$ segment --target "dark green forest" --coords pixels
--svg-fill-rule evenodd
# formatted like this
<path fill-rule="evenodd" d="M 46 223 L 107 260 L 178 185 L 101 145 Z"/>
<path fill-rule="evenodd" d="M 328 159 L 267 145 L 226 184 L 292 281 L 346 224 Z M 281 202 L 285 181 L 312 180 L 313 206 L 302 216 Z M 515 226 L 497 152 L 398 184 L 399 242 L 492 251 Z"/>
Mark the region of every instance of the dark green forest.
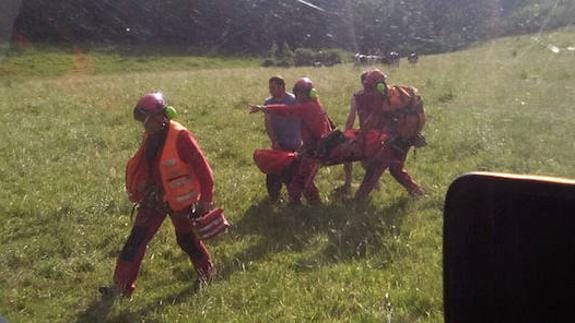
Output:
<path fill-rule="evenodd" d="M 547 30 L 575 23 L 575 0 L 534 1 L 528 0 L 234 0 L 12 0 L 13 6 L 19 6 L 12 30 L 12 42 L 42 42 L 96 46 L 104 44 L 125 45 L 155 45 L 210 49 L 222 53 L 263 54 L 275 43 L 281 46 L 286 43 L 290 48 L 336 48 L 365 53 L 378 49 L 383 51 L 396 50 L 403 54 L 414 50 L 423 53 L 445 52 L 464 47 L 476 41 L 502 36 Z"/>

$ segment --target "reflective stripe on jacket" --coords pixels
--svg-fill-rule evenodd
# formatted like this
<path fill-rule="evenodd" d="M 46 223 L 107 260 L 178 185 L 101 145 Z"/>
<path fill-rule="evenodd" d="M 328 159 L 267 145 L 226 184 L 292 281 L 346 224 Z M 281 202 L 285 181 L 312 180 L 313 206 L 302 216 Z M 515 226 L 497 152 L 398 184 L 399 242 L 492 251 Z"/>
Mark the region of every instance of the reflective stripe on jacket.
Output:
<path fill-rule="evenodd" d="M 168 131 L 162 151 L 159 163 L 163 194 L 163 200 L 168 203 L 171 210 L 176 211 L 181 211 L 190 207 L 200 199 L 200 184 L 192 166 L 184 162 L 178 154 L 177 145 L 178 134 L 182 131 L 187 131 L 187 129 L 175 121 L 170 121 Z M 137 203 L 143 201 L 146 197 L 151 187 L 152 180 L 145 161 L 145 144 L 143 144 L 132 158 L 128 162 L 126 174 L 126 187 L 130 200 Z M 146 137 L 143 142 L 146 143 Z"/>

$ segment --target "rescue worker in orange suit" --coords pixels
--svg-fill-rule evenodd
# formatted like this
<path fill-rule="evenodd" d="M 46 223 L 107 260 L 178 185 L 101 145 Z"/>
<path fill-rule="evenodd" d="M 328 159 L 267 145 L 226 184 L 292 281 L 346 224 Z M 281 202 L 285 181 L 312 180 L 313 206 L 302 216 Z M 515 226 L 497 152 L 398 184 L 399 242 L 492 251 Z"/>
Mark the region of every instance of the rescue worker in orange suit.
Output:
<path fill-rule="evenodd" d="M 141 98 L 134 109 L 134 118 L 142 123 L 144 128 L 144 139 L 134 156 L 127 162 L 126 187 L 131 201 L 137 204 L 137 214 L 130 234 L 117 259 L 112 285 L 108 287 L 101 287 L 100 292 L 105 296 L 130 296 L 135 288 L 135 282 L 148 244 L 160 227 L 168 214 L 174 226 L 178 245 L 188 254 L 198 276 L 196 284 L 209 282 L 215 276 L 215 270 L 205 245 L 196 238 L 192 230 L 190 214 L 194 208 L 194 215 L 204 214 L 211 210 L 214 185 L 212 171 L 204 155 L 190 131 L 169 118 L 173 108 L 167 106 L 161 93 L 149 93 Z"/>
<path fill-rule="evenodd" d="M 301 119 L 301 133 L 303 145 L 299 152 L 298 157 L 292 166 L 291 179 L 288 185 L 288 192 L 290 200 L 290 204 L 300 204 L 302 193 L 306 198 L 309 204 L 317 204 L 321 203 L 319 192 L 314 182 L 319 166 L 317 159 L 313 158 L 313 151 L 321 138 L 332 130 L 332 126 L 325 110 L 322 106 L 317 97 L 317 93 L 310 78 L 302 78 L 295 83 L 293 90 L 297 103 L 291 106 L 279 104 L 280 105 L 267 105 L 263 106 L 255 105 L 251 105 L 251 113 L 262 111 L 267 114 L 271 114 L 288 117 L 295 117 Z"/>
<path fill-rule="evenodd" d="M 292 117 L 285 117 L 273 114 L 265 114 L 265 127 L 272 145 L 272 149 L 294 152 L 298 150 L 302 144 L 301 137 L 301 119 Z M 274 76 L 269 79 L 268 83 L 270 96 L 265 100 L 264 105 L 281 104 L 292 105 L 296 103 L 295 95 L 286 92 L 285 83 L 284 79 L 280 76 Z M 288 185 L 289 179 L 289 170 L 281 174 L 266 174 L 266 188 L 271 202 L 275 203 L 279 201 L 282 184 Z"/>
<path fill-rule="evenodd" d="M 402 143 L 398 138 L 393 113 L 406 106 L 405 97 L 414 97 L 420 100 L 415 89 L 401 86 L 388 86 L 386 82 L 387 76 L 377 68 L 368 72 L 365 79 L 365 90 L 354 94 L 360 121 L 360 133 L 358 137 L 364 136 L 369 131 L 374 129 L 379 131 L 385 136 L 387 141 L 377 153 L 366 161 L 366 172 L 362 182 L 355 195 L 356 200 L 364 200 L 377 185 L 379 178 L 388 167 L 391 174 L 413 197 L 423 196 L 424 192 L 408 173 L 404 166 L 411 144 Z M 410 90 L 413 93 L 405 93 Z"/>
<path fill-rule="evenodd" d="M 366 118 L 365 112 L 362 108 L 361 114 L 358 110 L 358 107 L 355 95 L 361 95 L 365 90 L 365 81 L 368 71 L 363 71 L 360 77 L 360 80 L 362 85 L 362 89 L 354 93 L 351 100 L 350 105 L 350 111 L 347 118 L 345 125 L 345 130 L 352 129 L 356 118 L 356 114 L 359 118 L 359 122 L 360 128 L 362 128 Z M 349 162 L 344 164 L 344 183 L 340 189 L 347 194 L 351 191 L 352 171 L 353 167 L 351 162 Z"/>

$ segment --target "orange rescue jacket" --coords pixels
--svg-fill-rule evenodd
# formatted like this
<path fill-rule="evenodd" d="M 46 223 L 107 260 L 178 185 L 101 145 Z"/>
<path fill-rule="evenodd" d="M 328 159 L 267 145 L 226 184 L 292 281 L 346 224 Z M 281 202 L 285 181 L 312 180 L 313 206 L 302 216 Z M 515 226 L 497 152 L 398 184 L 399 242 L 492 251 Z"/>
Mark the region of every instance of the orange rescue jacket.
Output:
<path fill-rule="evenodd" d="M 179 157 L 177 149 L 177 142 L 178 134 L 182 131 L 188 131 L 185 127 L 174 121 L 170 121 L 169 128 L 161 154 L 159 166 L 162 184 L 163 195 L 163 199 L 168 205 L 172 211 L 181 211 L 191 207 L 195 203 L 200 199 L 200 183 L 191 165 L 187 164 Z M 128 161 L 126 169 L 126 189 L 128 193 L 130 201 L 137 203 L 142 202 L 153 189 L 151 173 L 145 160 L 145 151 L 147 136 L 145 136 L 143 143 L 133 157 Z"/>

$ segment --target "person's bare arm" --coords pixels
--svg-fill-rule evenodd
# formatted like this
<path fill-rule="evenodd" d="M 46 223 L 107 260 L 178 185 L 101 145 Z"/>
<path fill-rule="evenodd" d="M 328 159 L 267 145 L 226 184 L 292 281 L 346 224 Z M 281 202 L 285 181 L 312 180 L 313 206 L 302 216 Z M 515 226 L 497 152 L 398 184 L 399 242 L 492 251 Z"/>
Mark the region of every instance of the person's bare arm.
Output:
<path fill-rule="evenodd" d="M 354 124 L 357 113 L 357 103 L 355 97 L 352 96 L 350 103 L 350 110 L 345 125 L 345 130 L 352 129 Z M 348 194 L 351 188 L 352 176 L 352 164 L 353 163 L 349 162 L 344 164 L 343 168 L 344 172 L 344 183 L 342 189 Z"/>
<path fill-rule="evenodd" d="M 357 104 L 354 96 L 351 100 L 350 103 L 350 109 L 345 125 L 345 130 L 347 130 L 353 128 L 357 112 Z"/>

